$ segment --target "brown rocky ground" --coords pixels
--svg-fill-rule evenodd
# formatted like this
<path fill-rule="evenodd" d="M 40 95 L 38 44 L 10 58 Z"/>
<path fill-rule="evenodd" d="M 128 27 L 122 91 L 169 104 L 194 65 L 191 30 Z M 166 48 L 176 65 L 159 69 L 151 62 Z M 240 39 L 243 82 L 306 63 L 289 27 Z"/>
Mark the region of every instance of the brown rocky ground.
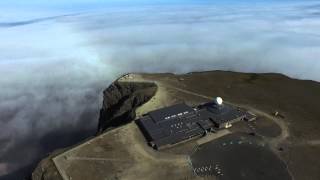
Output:
<path fill-rule="evenodd" d="M 180 158 L 192 148 L 196 141 L 183 144 L 171 149 L 167 149 L 159 154 L 146 146 L 142 136 L 133 123 L 123 125 L 120 117 L 128 117 L 125 122 L 129 122 L 137 113 L 137 117 L 151 110 L 180 102 L 185 102 L 192 105 L 208 101 L 211 97 L 220 96 L 229 102 L 254 110 L 258 113 L 262 113 L 261 117 L 273 119 L 272 123 L 265 123 L 268 121 L 258 121 L 258 132 L 278 136 L 267 140 L 282 160 L 286 163 L 293 178 L 299 180 L 316 180 L 320 179 L 320 131 L 320 84 L 313 81 L 295 80 L 279 74 L 253 74 L 217 71 L 209 72 L 192 73 L 180 75 L 166 74 L 139 74 L 126 76 L 117 81 L 117 88 L 112 88 L 105 92 L 105 102 L 101 112 L 99 131 L 100 133 L 110 128 L 108 124 L 123 126 L 102 134 L 106 139 L 93 138 L 92 143 L 74 148 L 61 155 L 55 156 L 53 164 L 52 156 L 41 162 L 33 175 L 33 179 L 59 179 L 54 175 L 58 174 L 54 166 L 60 167 L 61 163 L 63 173 L 69 173 L 73 175 L 65 178 L 79 177 L 89 177 L 82 175 L 83 170 L 93 167 L 104 167 L 103 171 L 93 168 L 97 172 L 101 172 L 101 176 L 91 176 L 91 179 L 100 179 L 104 177 L 123 179 L 132 179 L 136 178 L 145 179 L 162 179 L 172 177 L 171 179 L 191 179 L 200 178 L 187 173 L 188 169 L 184 157 L 177 163 L 172 157 L 173 161 L 158 161 L 158 159 L 165 159 L 175 154 Z M 112 164 L 105 165 L 96 157 L 99 153 L 99 147 L 106 144 L 112 148 L 105 150 L 106 156 L 116 158 L 127 157 L 126 168 L 120 165 L 119 161 L 107 162 Z M 87 161 L 75 158 L 80 154 L 84 157 L 88 155 L 95 157 L 97 161 L 90 165 Z M 134 132 L 134 135 L 118 135 L 122 128 L 129 128 L 126 132 Z M 64 155 L 70 156 L 72 162 L 68 164 L 65 160 L 56 161 Z M 109 103 L 108 98 L 113 97 L 111 92 L 116 89 L 117 95 L 115 100 Z M 159 171 L 151 176 L 141 176 L 153 171 Z M 276 118 L 270 117 L 276 111 L 280 113 Z M 244 128 L 236 125 L 231 131 Z M 278 125 L 282 130 L 279 137 L 277 131 Z M 121 106 L 126 106 L 122 112 Z M 138 108 L 142 103 L 148 102 Z M 157 87 L 151 85 L 155 83 Z M 268 127 L 266 131 L 264 127 Z"/>

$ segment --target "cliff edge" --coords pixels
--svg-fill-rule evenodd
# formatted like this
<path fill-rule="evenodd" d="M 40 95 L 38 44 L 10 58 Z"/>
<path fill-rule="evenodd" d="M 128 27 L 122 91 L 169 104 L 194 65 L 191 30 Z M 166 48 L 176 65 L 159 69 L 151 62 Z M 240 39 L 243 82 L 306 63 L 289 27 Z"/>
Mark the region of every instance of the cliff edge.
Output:
<path fill-rule="evenodd" d="M 108 130 L 118 127 L 131 121 L 135 119 L 136 115 L 135 110 L 144 103 L 148 101 L 153 97 L 157 90 L 157 84 L 150 82 L 131 82 L 121 81 L 121 78 L 112 83 L 110 86 L 103 91 L 103 102 L 102 107 L 100 111 L 99 121 L 96 136 Z M 70 148 L 66 148 L 54 152 L 40 162 L 37 167 L 32 174 L 32 180 L 62 180 L 57 169 L 52 160 L 53 156 L 54 157 Z"/>
<path fill-rule="evenodd" d="M 182 145 L 174 149 L 170 149 L 163 152 L 155 152 L 147 146 L 139 131 L 131 121 L 152 110 L 162 107 L 184 102 L 190 105 L 194 105 L 209 101 L 212 97 L 220 96 L 232 103 L 251 108 L 268 116 L 276 115 L 274 121 L 283 126 L 280 134 L 273 126 L 274 124 L 261 120 L 260 127 L 255 129 L 255 125 L 248 127 L 249 131 L 256 131 L 262 134 L 269 134 L 270 137 L 265 138 L 275 152 L 285 163 L 293 178 L 305 180 L 310 179 L 320 179 L 318 169 L 320 160 L 318 155 L 320 151 L 320 120 L 320 84 L 313 81 L 300 80 L 292 79 L 283 75 L 270 73 L 266 74 L 242 73 L 217 71 L 177 75 L 171 74 L 132 74 L 123 76 L 108 87 L 103 93 L 104 99 L 100 114 L 97 136 L 73 148 L 69 148 L 63 153 L 54 153 L 39 164 L 32 176 L 33 180 L 41 180 L 76 179 L 102 179 L 100 177 L 105 177 L 117 179 L 125 178 L 156 179 L 169 175 L 174 179 L 184 178 L 193 179 L 199 178 L 190 174 L 184 156 L 176 156 L 171 154 L 189 154 L 184 150 L 193 148 L 196 142 Z M 141 170 L 148 173 L 148 177 L 146 173 L 138 174 Z M 80 169 L 86 169 L 85 173 Z M 88 158 L 88 155 L 95 157 Z M 239 129 L 244 127 L 235 127 Z M 117 159 L 111 162 L 113 158 Z M 272 136 L 280 136 L 275 138 Z"/>
<path fill-rule="evenodd" d="M 129 122 L 135 119 L 136 115 L 135 110 L 144 103 L 148 101 L 153 97 L 157 90 L 157 87 L 155 83 L 141 82 L 126 82 L 116 81 L 109 86 L 103 93 L 103 103 L 102 107 L 100 111 L 100 115 L 98 127 L 98 134 L 99 134 L 110 128 L 114 128 Z"/>

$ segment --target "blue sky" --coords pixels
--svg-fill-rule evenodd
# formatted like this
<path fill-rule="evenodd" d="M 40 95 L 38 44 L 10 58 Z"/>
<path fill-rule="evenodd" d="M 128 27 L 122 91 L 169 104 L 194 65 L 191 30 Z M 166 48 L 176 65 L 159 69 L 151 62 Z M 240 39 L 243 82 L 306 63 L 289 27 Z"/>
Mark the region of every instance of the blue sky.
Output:
<path fill-rule="evenodd" d="M 246 4 L 265 3 L 288 2 L 292 2 L 313 1 L 311 0 L 57 0 L 53 1 L 41 0 L 31 0 L 27 1 L 21 0 L 2 0 L 0 3 L 1 6 L 17 7 L 22 8 L 20 7 L 37 8 L 44 8 L 67 9 L 72 10 L 76 9 L 95 8 L 103 6 L 107 7 L 108 6 L 123 6 L 130 5 L 130 6 L 134 5 L 139 6 L 139 5 L 174 4 L 199 4 L 203 3 L 210 4 Z"/>
<path fill-rule="evenodd" d="M 265 4 L 267 6 L 274 4 L 284 4 L 284 5 L 292 3 L 308 3 L 313 1 L 316 2 L 316 0 L 56 0 L 52 1 L 42 0 L 0 0 L 0 22 L 2 17 L 7 17 L 14 18 L 14 15 L 16 12 L 18 17 L 21 12 L 29 12 L 24 14 L 26 18 L 29 17 L 34 17 L 30 14 L 40 15 L 38 16 L 53 15 L 57 15 L 56 13 L 64 14 L 65 13 L 70 13 L 90 11 L 95 11 L 101 9 L 105 9 L 117 7 L 121 7 L 130 6 L 139 7 L 147 5 L 198 5 L 219 6 L 223 7 L 224 6 L 247 5 L 252 6 Z"/>
<path fill-rule="evenodd" d="M 38 8 L 36 7 L 59 8 L 66 8 L 71 9 L 76 8 L 84 8 L 88 7 L 91 8 L 103 5 L 106 6 L 116 6 L 121 5 L 119 6 L 128 5 L 138 5 L 147 4 L 176 3 L 180 1 L 180 0 L 167 1 L 159 0 L 155 0 L 151 1 L 145 0 L 68 0 L 57 0 L 53 1 L 39 0 L 29 0 L 31 1 L 15 0 L 11 1 L 9 0 L 5 0 L 0 2 L 0 4 L 8 6 L 16 6 L 33 7 Z M 188 2 L 189 0 L 185 1 L 183 2 Z"/>
<path fill-rule="evenodd" d="M 264 5 L 277 4 L 298 3 L 302 3 L 316 2 L 316 0 L 56 0 L 52 1 L 42 0 L 0 0 L 0 18 L 11 12 L 21 14 L 16 11 L 34 12 L 32 13 L 38 12 L 38 14 L 44 14 L 46 11 L 48 14 L 56 12 L 59 13 L 68 13 L 88 11 L 117 7 L 130 6 L 140 7 L 146 5 L 199 5 L 203 4 L 211 6 L 222 6 L 247 5 L 266 4 Z"/>

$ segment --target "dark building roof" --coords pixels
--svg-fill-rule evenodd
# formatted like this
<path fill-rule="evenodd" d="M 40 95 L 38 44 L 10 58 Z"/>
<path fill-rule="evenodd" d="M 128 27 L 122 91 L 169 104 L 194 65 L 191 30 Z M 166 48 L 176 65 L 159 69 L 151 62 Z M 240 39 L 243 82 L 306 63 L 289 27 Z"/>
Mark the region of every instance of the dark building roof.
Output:
<path fill-rule="evenodd" d="M 152 146 L 156 148 L 160 148 L 167 145 L 172 145 L 196 136 L 204 134 L 209 130 L 216 128 L 217 129 L 225 126 L 226 123 L 232 123 L 246 118 L 247 112 L 226 104 L 220 106 L 213 103 L 209 103 L 199 106 L 195 109 L 185 104 L 179 104 L 150 112 L 145 116 L 141 118 L 136 121 L 148 141 Z"/>
<path fill-rule="evenodd" d="M 175 118 L 179 116 L 194 112 L 194 109 L 191 107 L 183 103 L 184 104 L 179 104 L 164 108 L 154 111 L 150 112 L 149 115 L 155 122 L 159 122 L 164 121 Z"/>
<path fill-rule="evenodd" d="M 218 106 L 214 104 L 209 104 L 211 103 L 207 104 L 206 104 L 200 107 L 199 113 L 201 117 L 210 119 L 218 126 L 222 126 L 226 123 L 231 123 L 238 120 L 244 119 L 246 116 L 246 112 L 244 111 L 227 104 L 223 104 L 222 106 Z"/>

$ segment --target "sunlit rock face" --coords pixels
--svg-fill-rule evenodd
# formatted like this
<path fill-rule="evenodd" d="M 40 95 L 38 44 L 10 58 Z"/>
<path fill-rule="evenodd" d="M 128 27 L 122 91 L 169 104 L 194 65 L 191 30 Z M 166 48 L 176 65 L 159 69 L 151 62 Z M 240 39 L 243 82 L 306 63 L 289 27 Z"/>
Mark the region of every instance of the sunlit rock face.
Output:
<path fill-rule="evenodd" d="M 254 1 L 235 1 L 221 2 L 217 0 L 213 2 L 205 1 L 176 1 L 151 3 L 146 1 L 126 1 L 106 3 L 99 1 L 59 1 L 49 4 L 32 1 L 24 2 L 4 1 L 0 2 L 0 125 L 0 138 L 1 148 L 0 152 L 1 174 L 10 173 L 30 164 L 54 149 L 72 144 L 94 133 L 96 129 L 100 106 L 102 102 L 102 91 L 114 79 L 125 72 L 169 72 L 180 73 L 215 69 L 248 72 L 274 72 L 286 74 L 290 77 L 320 81 L 320 33 L 320 3 L 313 1 L 274 1 L 270 2 Z M 63 134 L 69 134 L 69 138 L 62 142 L 57 140 Z M 26 159 L 25 154 L 30 155 Z"/>
<path fill-rule="evenodd" d="M 98 130 L 97 134 L 103 133 L 107 129 L 118 127 L 126 123 L 128 123 L 134 120 L 136 116 L 136 109 L 143 104 L 151 99 L 155 94 L 157 90 L 156 84 L 152 83 L 143 83 L 121 82 L 114 82 L 104 91 L 103 96 L 103 104 L 100 113 L 98 126 Z"/>

